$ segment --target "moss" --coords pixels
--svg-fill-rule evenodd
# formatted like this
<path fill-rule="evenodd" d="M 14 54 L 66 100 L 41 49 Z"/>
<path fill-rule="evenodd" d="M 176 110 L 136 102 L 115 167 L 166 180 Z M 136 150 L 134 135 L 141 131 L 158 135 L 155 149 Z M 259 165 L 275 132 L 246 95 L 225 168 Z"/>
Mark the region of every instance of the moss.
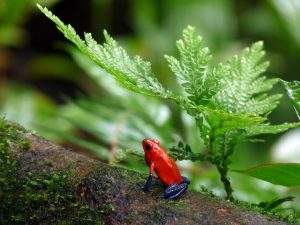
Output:
<path fill-rule="evenodd" d="M 26 134 L 26 129 L 14 123 L 10 122 L 4 120 L 4 118 L 0 118 L 0 135 L 1 143 L 7 145 L 11 147 L 11 149 L 17 149 L 28 150 L 30 147 L 30 142 L 28 138 L 26 137 L 25 132 Z"/>
<path fill-rule="evenodd" d="M 288 213 L 288 209 L 278 208 L 267 209 L 263 207 L 260 206 L 260 204 L 251 203 L 243 201 L 237 200 L 233 200 L 235 201 L 228 201 L 228 205 L 229 204 L 239 207 L 239 208 L 259 213 L 267 216 L 273 219 L 275 218 L 281 221 L 285 221 L 289 223 L 297 223 L 297 218 L 295 214 L 292 214 Z M 201 185 L 200 187 L 200 191 L 203 195 L 204 194 L 213 200 L 213 199 L 217 199 L 222 200 L 221 198 L 216 196 L 213 192 L 209 190 L 205 187 Z"/>
<path fill-rule="evenodd" d="M 78 198 L 76 194 L 76 188 L 71 186 L 67 178 L 72 171 L 72 168 L 64 170 L 52 172 L 41 172 L 37 174 L 29 172 L 26 173 L 22 172 L 22 162 L 15 157 L 15 149 L 28 151 L 30 147 L 30 142 L 26 137 L 26 130 L 12 123 L 7 122 L 3 119 L 0 119 L 0 210 L 0 218 L 1 224 L 72 224 L 76 223 L 83 224 L 94 224 L 102 220 L 96 212 L 96 208 L 84 199 Z M 44 163 L 50 163 L 46 161 Z"/>
<path fill-rule="evenodd" d="M 275 218 L 279 220 L 288 222 L 289 223 L 296 224 L 297 222 L 297 218 L 295 214 L 293 212 L 292 214 L 287 211 L 291 209 L 286 209 L 278 207 L 278 208 L 267 209 L 263 207 L 260 206 L 260 204 L 252 203 L 236 200 L 235 199 L 232 203 L 240 208 L 244 208 L 244 209 L 260 213 L 274 219 Z"/>

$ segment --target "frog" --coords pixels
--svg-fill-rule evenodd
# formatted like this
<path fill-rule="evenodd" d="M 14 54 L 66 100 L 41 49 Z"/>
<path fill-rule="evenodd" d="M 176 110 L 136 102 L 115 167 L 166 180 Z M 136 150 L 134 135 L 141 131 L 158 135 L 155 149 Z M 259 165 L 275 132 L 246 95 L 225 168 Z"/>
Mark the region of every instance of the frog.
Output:
<path fill-rule="evenodd" d="M 162 196 L 158 196 L 170 200 L 176 199 L 180 198 L 187 189 L 189 184 L 190 184 L 190 180 L 186 177 L 182 176 L 176 164 L 172 159 L 167 153 L 165 149 L 163 148 L 158 140 L 153 140 L 145 138 L 142 142 L 143 148 L 145 155 L 145 160 L 149 168 L 149 175 L 145 184 L 143 185 L 139 185 L 140 189 L 145 192 L 151 192 L 150 188 L 152 183 L 153 177 L 155 172 L 158 178 L 165 188 Z"/>

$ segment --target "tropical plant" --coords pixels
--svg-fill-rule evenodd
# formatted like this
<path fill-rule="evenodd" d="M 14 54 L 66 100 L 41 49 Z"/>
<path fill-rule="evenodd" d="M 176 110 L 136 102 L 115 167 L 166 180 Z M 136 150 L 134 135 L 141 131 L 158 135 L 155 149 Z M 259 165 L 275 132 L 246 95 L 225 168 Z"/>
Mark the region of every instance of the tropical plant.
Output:
<path fill-rule="evenodd" d="M 38 5 L 41 11 L 56 24 L 59 30 L 85 54 L 109 74 L 123 87 L 137 93 L 168 99 L 175 102 L 191 116 L 193 117 L 200 132 L 200 136 L 206 148 L 202 153 L 194 153 L 190 147 L 181 143 L 172 149 L 172 155 L 178 159 L 207 160 L 216 166 L 220 174 L 228 199 L 233 200 L 232 189 L 228 175 L 228 166 L 236 144 L 245 140 L 257 141 L 253 137 L 257 135 L 282 132 L 292 127 L 298 126 L 298 123 L 286 123 L 272 126 L 268 120 L 268 115 L 277 107 L 281 94 L 268 95 L 267 93 L 279 80 L 275 78 L 269 79 L 262 75 L 267 69 L 269 62 L 261 62 L 264 55 L 263 42 L 257 42 L 246 48 L 240 56 L 235 56 L 224 63 L 220 63 L 215 66 L 211 65 L 212 56 L 208 48 L 202 46 L 202 39 L 197 35 L 194 27 L 188 26 L 183 32 L 183 38 L 176 43 L 181 57 L 177 59 L 172 56 L 165 56 L 171 70 L 179 79 L 183 92 L 176 93 L 163 87 L 152 71 L 150 63 L 143 60 L 140 56 L 130 57 L 106 31 L 104 31 L 105 43 L 101 45 L 96 42 L 90 33 L 85 33 L 84 40 L 79 37 L 71 25 L 66 25 L 48 10 Z"/>

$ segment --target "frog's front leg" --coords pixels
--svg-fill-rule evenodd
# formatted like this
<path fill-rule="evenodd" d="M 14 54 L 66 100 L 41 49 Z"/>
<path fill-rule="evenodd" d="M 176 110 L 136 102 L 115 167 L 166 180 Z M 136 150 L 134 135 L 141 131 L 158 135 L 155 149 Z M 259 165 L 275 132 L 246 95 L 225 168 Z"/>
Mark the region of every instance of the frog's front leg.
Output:
<path fill-rule="evenodd" d="M 188 178 L 184 177 L 182 177 L 182 183 L 180 184 L 175 183 L 166 188 L 164 192 L 164 196 L 166 199 L 170 199 L 170 200 L 179 198 L 184 192 L 187 188 L 190 183 L 190 180 Z"/>
<path fill-rule="evenodd" d="M 151 192 L 150 187 L 152 183 L 152 181 L 154 170 L 154 163 L 151 163 L 150 166 L 149 175 L 147 180 L 145 184 L 146 185 L 141 186 L 139 183 L 138 185 L 142 191 L 146 192 L 150 192 L 150 190 Z"/>
<path fill-rule="evenodd" d="M 146 192 L 150 192 L 151 191 L 150 188 L 152 181 L 153 176 L 151 176 L 149 175 L 147 180 L 145 184 L 146 185 L 141 186 L 143 185 L 138 184 L 138 185 L 142 191 Z"/>

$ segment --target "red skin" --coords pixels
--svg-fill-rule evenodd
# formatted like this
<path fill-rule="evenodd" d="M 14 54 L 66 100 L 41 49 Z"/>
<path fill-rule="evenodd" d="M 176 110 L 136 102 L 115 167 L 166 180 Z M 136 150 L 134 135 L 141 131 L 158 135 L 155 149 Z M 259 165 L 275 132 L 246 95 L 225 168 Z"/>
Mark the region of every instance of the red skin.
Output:
<path fill-rule="evenodd" d="M 182 183 L 182 179 L 181 175 L 177 166 L 157 140 L 144 139 L 143 142 L 143 147 L 145 154 L 145 160 L 148 165 L 150 168 L 149 175 L 153 177 L 154 170 L 161 181 L 163 183 L 167 186 L 169 186 L 175 183 L 180 184 Z M 150 145 L 150 149 L 145 148 L 148 143 L 148 148 L 149 148 Z"/>

